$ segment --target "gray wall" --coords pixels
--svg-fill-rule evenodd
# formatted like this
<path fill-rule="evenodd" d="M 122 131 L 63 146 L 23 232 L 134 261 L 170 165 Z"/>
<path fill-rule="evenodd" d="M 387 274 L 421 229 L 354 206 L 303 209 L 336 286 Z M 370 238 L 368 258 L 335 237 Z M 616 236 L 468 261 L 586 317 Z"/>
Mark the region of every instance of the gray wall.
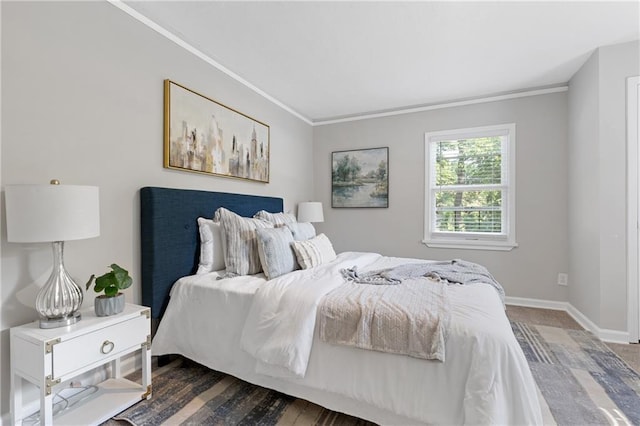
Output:
<path fill-rule="evenodd" d="M 640 41 L 599 48 L 570 81 L 569 117 L 570 187 L 570 211 L 572 220 L 570 234 L 571 272 L 580 278 L 579 284 L 571 288 L 569 301 L 586 315 L 600 328 L 615 330 L 627 330 L 626 220 L 626 78 L 640 74 Z"/>
<path fill-rule="evenodd" d="M 317 227 L 329 236 L 338 251 L 351 250 L 375 251 L 388 255 L 433 259 L 463 258 L 486 265 L 503 285 L 508 296 L 564 301 L 568 298 L 568 288 L 557 286 L 557 272 L 568 272 L 567 191 L 567 93 L 558 93 L 394 116 L 314 127 L 315 195 L 325 205 L 325 222 Z M 516 122 L 516 231 L 518 247 L 509 252 L 426 248 L 421 242 L 424 231 L 424 132 L 507 123 Z M 334 151 L 389 146 L 389 209 L 331 209 L 331 152 Z"/>
<path fill-rule="evenodd" d="M 569 272 L 572 284 L 569 288 L 569 299 L 572 304 L 595 323 L 600 323 L 600 303 L 599 280 L 600 271 L 599 256 L 599 216 L 600 212 L 596 201 L 600 194 L 599 179 L 600 169 L 598 160 L 599 156 L 598 135 L 599 131 L 598 110 L 599 95 L 598 90 L 598 52 L 596 51 L 571 80 L 569 95 L 569 159 L 568 165 L 569 173 L 569 215 L 570 267 Z"/>
<path fill-rule="evenodd" d="M 95 239 L 69 242 L 65 245 L 65 263 L 70 272 L 82 284 L 92 272 L 102 272 L 112 261 L 130 269 L 135 283 L 125 294 L 129 302 L 140 302 L 139 216 L 138 189 L 147 185 L 189 188 L 285 197 L 285 210 L 294 210 L 297 202 L 312 197 L 312 128 L 308 125 L 210 66 L 106 2 L 41 3 L 2 2 L 2 184 L 47 183 L 54 177 L 64 183 L 100 186 L 101 216 L 101 236 Z M 195 174 L 163 169 L 163 81 L 166 77 L 271 125 L 271 182 L 267 184 Z M 49 275 L 52 260 L 51 247 L 46 244 L 7 244 L 5 226 L 2 219 L 1 307 L 0 374 L 2 378 L 1 414 L 9 411 L 8 328 L 36 319 L 32 306 L 37 284 L 42 284 Z M 90 306 L 93 294 L 87 293 L 85 306 Z"/>

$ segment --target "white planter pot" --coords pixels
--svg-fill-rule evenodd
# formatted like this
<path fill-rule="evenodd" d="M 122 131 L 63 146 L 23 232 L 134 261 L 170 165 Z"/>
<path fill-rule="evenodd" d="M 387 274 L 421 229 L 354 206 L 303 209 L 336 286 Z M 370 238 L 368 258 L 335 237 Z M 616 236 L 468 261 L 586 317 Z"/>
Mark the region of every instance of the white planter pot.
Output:
<path fill-rule="evenodd" d="M 124 310 L 125 301 L 125 297 L 124 293 L 119 293 L 113 297 L 107 297 L 103 295 L 99 296 L 95 298 L 94 308 L 96 315 L 100 317 L 104 316 L 108 316 L 120 313 Z"/>

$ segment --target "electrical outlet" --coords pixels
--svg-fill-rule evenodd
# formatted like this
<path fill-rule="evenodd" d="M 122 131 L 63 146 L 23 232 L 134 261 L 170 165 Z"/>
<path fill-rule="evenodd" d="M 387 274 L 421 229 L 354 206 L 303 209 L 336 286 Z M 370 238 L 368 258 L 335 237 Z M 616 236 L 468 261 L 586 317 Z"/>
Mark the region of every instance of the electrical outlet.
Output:
<path fill-rule="evenodd" d="M 564 273 L 559 273 L 557 277 L 557 284 L 563 286 L 567 286 L 568 284 L 568 274 Z"/>

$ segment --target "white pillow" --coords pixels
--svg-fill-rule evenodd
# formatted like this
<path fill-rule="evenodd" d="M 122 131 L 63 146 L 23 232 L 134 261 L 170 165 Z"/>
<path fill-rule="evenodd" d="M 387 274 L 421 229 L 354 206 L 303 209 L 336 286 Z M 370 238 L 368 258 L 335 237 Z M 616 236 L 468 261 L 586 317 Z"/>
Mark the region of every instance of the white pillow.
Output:
<path fill-rule="evenodd" d="M 220 219 L 223 237 L 226 243 L 225 263 L 227 272 L 227 276 L 256 274 L 262 271 L 262 267 L 259 256 L 256 233 L 256 228 L 273 228 L 273 224 L 259 219 L 249 218 L 242 217 L 222 207 L 216 211 L 215 217 Z"/>
<path fill-rule="evenodd" d="M 291 232 L 293 236 L 293 239 L 297 241 L 310 239 L 316 236 L 316 232 L 315 228 L 311 223 L 307 222 L 296 222 L 294 223 L 288 223 L 284 224 Z"/>
<path fill-rule="evenodd" d="M 300 241 L 294 241 L 292 244 L 298 263 L 302 269 L 308 269 L 331 261 L 336 258 L 336 254 L 329 239 L 323 234 L 319 234 L 319 235 L 308 240 Z"/>
<path fill-rule="evenodd" d="M 262 267 L 266 276 L 269 280 L 289 272 L 299 269 L 293 249 L 291 245 L 294 241 L 292 234 L 286 227 L 271 228 L 262 228 L 256 229 L 258 244 L 258 251 Z"/>
<path fill-rule="evenodd" d="M 281 213 L 272 213 L 262 210 L 257 212 L 254 216 L 254 218 L 261 219 L 265 221 L 269 222 L 276 226 L 281 226 L 287 223 L 296 223 L 296 218 L 293 214 L 280 212 Z"/>
<path fill-rule="evenodd" d="M 200 217 L 197 220 L 199 226 L 200 242 L 200 259 L 197 274 L 202 274 L 225 269 L 225 262 L 222 239 L 221 225 L 210 219 Z"/>

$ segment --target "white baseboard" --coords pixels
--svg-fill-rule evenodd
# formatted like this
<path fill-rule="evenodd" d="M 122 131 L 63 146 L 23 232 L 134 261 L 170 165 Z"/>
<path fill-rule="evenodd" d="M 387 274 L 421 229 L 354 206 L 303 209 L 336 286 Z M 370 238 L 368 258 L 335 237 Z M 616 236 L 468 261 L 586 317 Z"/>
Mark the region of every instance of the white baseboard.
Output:
<path fill-rule="evenodd" d="M 601 340 L 606 342 L 617 343 L 630 343 L 630 336 L 628 331 L 624 331 L 607 329 L 601 329 L 585 315 L 568 302 L 562 302 L 546 300 L 515 297 L 505 297 L 505 303 L 509 305 L 565 311 L 582 327 L 591 332 Z"/>
<path fill-rule="evenodd" d="M 562 302 L 546 300 L 526 298 L 514 297 L 509 297 L 508 295 L 505 299 L 505 303 L 509 305 L 518 306 L 537 308 L 556 310 L 567 311 L 568 302 Z"/>
<path fill-rule="evenodd" d="M 569 303 L 567 313 L 573 317 L 580 325 L 593 332 L 601 341 L 616 343 L 630 343 L 630 334 L 626 331 L 606 329 L 602 329 L 595 325 L 592 321 L 576 308 Z"/>

